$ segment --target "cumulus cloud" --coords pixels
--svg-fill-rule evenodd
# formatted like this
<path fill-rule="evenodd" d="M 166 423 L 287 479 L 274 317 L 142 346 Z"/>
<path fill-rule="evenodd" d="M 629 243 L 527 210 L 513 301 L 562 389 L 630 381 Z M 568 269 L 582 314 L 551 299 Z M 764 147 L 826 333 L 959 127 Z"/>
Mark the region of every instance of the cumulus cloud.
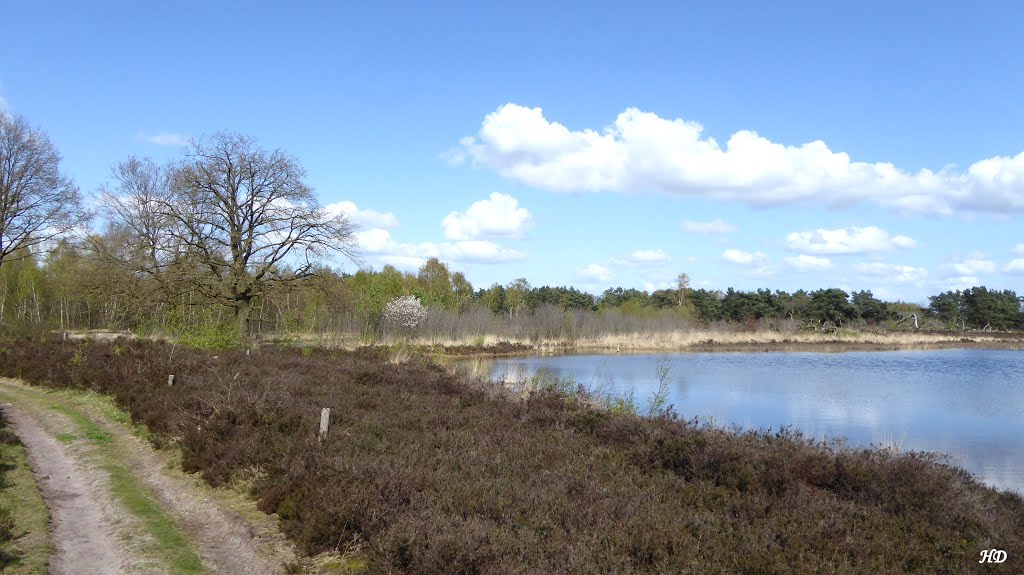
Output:
<path fill-rule="evenodd" d="M 862 262 L 853 265 L 853 269 L 863 275 L 871 278 L 877 281 L 882 281 L 899 284 L 908 283 L 918 283 L 924 281 L 928 275 L 927 268 L 879 262 Z"/>
<path fill-rule="evenodd" d="M 599 264 L 592 263 L 586 266 L 576 268 L 576 278 L 581 281 L 589 283 L 606 283 L 611 281 L 615 277 L 608 268 Z"/>
<path fill-rule="evenodd" d="M 351 201 L 341 201 L 325 205 L 325 211 L 329 214 L 334 215 L 343 213 L 355 223 L 358 225 L 369 228 L 391 228 L 398 227 L 399 223 L 397 218 L 392 212 L 379 212 L 369 209 L 359 209 L 357 205 Z"/>
<path fill-rule="evenodd" d="M 867 201 L 900 211 L 949 214 L 956 210 L 1004 213 L 1024 211 L 1024 153 L 981 160 L 960 171 L 950 167 L 910 172 L 886 162 L 872 163 L 853 161 L 848 154 L 831 150 L 821 139 L 796 146 L 775 143 L 749 130 L 736 131 L 723 144 L 705 134 L 702 124 L 681 119 L 667 119 L 632 107 L 621 112 L 612 124 L 600 130 L 574 130 L 545 118 L 541 108 L 531 108 L 509 103 L 486 115 L 477 134 L 460 139 L 460 149 L 450 152 L 453 157 L 467 157 L 512 180 L 554 191 L 613 191 L 617 192 L 662 191 L 675 195 L 735 201 L 753 205 L 775 205 L 794 202 L 835 205 Z"/>
<path fill-rule="evenodd" d="M 830 229 L 818 229 L 814 231 L 794 232 L 787 235 L 785 244 L 790 250 L 818 254 L 856 254 L 888 251 L 897 248 L 910 248 L 916 246 L 916 241 L 906 236 L 892 236 L 886 231 L 874 226 L 862 227 L 853 226 L 848 228 Z"/>
<path fill-rule="evenodd" d="M 832 262 L 827 258 L 813 256 L 804 254 L 796 256 L 783 258 L 787 265 L 794 270 L 802 272 L 827 270 L 833 266 Z"/>
<path fill-rule="evenodd" d="M 521 237 L 532 221 L 532 215 L 527 209 L 519 207 L 517 199 L 509 195 L 498 193 L 491 193 L 488 199 L 476 201 L 463 213 L 453 211 L 442 221 L 445 237 L 452 240 L 471 240 L 486 237 Z"/>
<path fill-rule="evenodd" d="M 722 254 L 722 259 L 729 262 L 742 265 L 747 265 L 764 261 L 766 255 L 761 252 L 746 252 L 735 249 L 727 249 Z"/>
<path fill-rule="evenodd" d="M 179 133 L 167 132 L 163 132 L 153 135 L 148 135 L 142 132 L 138 132 L 137 137 L 142 140 L 156 145 L 165 146 L 174 146 L 179 147 L 187 145 L 189 141 L 187 137 Z"/>
<path fill-rule="evenodd" d="M 1007 273 L 1016 274 L 1024 274 L 1024 258 L 1019 258 L 1011 261 L 1005 266 L 1003 271 Z"/>
<path fill-rule="evenodd" d="M 722 234 L 736 232 L 736 227 L 720 219 L 716 219 L 707 222 L 703 222 L 687 220 L 683 221 L 681 225 L 683 231 L 690 233 L 703 234 L 707 235 L 714 234 Z"/>
<path fill-rule="evenodd" d="M 613 260 L 613 263 L 620 265 L 639 265 L 664 263 L 671 261 L 671 257 L 661 249 L 649 249 L 645 250 L 638 250 L 633 252 L 626 257 Z"/>
<path fill-rule="evenodd" d="M 965 275 L 963 276 L 954 276 L 946 278 L 942 283 L 943 289 L 956 290 L 964 290 L 978 286 L 982 283 L 978 276 Z"/>
<path fill-rule="evenodd" d="M 996 271 L 996 263 L 983 255 L 977 255 L 966 258 L 956 258 L 943 265 L 943 268 L 950 272 L 950 275 L 968 277 L 973 277 L 977 282 L 977 275 L 984 273 L 992 273 Z"/>
<path fill-rule="evenodd" d="M 505 248 L 491 241 L 479 240 L 470 240 L 450 242 L 439 242 L 401 243 L 394 240 L 387 229 L 373 228 L 355 233 L 359 248 L 365 253 L 377 256 L 383 261 L 404 267 L 415 268 L 433 256 L 446 262 L 465 263 L 500 263 L 525 259 L 525 254 L 517 250 Z"/>

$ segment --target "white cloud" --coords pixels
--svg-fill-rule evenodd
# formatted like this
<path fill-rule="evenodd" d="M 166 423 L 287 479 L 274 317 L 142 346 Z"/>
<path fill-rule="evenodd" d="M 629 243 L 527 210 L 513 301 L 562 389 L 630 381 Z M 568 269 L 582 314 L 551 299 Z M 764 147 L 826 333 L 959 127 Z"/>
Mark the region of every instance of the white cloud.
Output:
<path fill-rule="evenodd" d="M 1024 274 L 1024 258 L 1017 258 L 1008 263 L 1005 267 L 1003 271 L 1007 273 L 1018 274 Z"/>
<path fill-rule="evenodd" d="M 662 191 L 681 196 L 693 196 L 763 205 L 802 202 L 831 205 L 868 201 L 900 211 L 949 214 L 956 210 L 991 212 L 1024 211 L 1024 151 L 1013 157 L 995 157 L 978 161 L 960 172 L 951 167 L 907 172 L 888 162 L 870 163 L 853 161 L 846 153 L 832 151 L 821 139 L 796 146 L 775 143 L 747 129 L 732 134 L 724 144 L 704 135 L 704 127 L 696 122 L 664 118 L 632 107 L 619 114 L 612 124 L 601 130 L 573 130 L 545 118 L 541 109 L 507 103 L 485 117 L 477 135 L 460 139 L 461 150 L 451 151 L 451 158 L 468 157 L 512 180 L 555 191 Z"/>
<path fill-rule="evenodd" d="M 663 263 L 671 261 L 671 257 L 661 249 L 638 250 L 623 258 L 612 260 L 612 263 L 620 265 L 647 265 Z"/>
<path fill-rule="evenodd" d="M 492 193 L 487 199 L 474 202 L 464 213 L 452 212 L 442 220 L 445 237 L 452 240 L 470 240 L 485 237 L 521 237 L 532 221 L 532 215 L 527 209 L 519 207 L 517 199 L 506 194 Z"/>
<path fill-rule="evenodd" d="M 508 249 L 489 241 L 481 240 L 473 240 L 435 243 L 431 242 L 409 243 L 399 243 L 392 238 L 388 229 L 374 228 L 357 232 L 356 237 L 359 248 L 365 253 L 377 256 L 383 261 L 397 265 L 401 264 L 405 267 L 416 267 L 434 256 L 446 262 L 463 263 L 498 263 L 523 260 L 527 256 L 518 250 Z"/>
<path fill-rule="evenodd" d="M 590 283 L 601 282 L 610 282 L 614 277 L 611 271 L 606 267 L 602 265 L 593 263 L 583 267 L 576 267 L 576 278 L 581 281 Z"/>
<path fill-rule="evenodd" d="M 794 232 L 787 235 L 786 240 L 786 245 L 789 250 L 819 254 L 856 254 L 888 251 L 897 248 L 911 248 L 917 245 L 914 240 L 906 236 L 892 236 L 886 231 L 874 226 L 862 227 L 854 227 L 834 229 L 818 229 L 814 231 Z"/>
<path fill-rule="evenodd" d="M 827 258 L 813 256 L 801 254 L 794 257 L 787 257 L 783 259 L 789 267 L 797 271 L 805 272 L 810 271 L 818 271 L 828 269 L 833 266 L 832 262 Z"/>
<path fill-rule="evenodd" d="M 359 209 L 355 203 L 350 201 L 341 201 L 325 205 L 325 210 L 328 214 L 333 215 L 343 213 L 356 224 L 370 228 L 391 228 L 398 227 L 399 223 L 396 216 L 390 212 L 384 213 L 369 209 Z"/>
<path fill-rule="evenodd" d="M 1024 255 L 1024 243 L 1019 243 L 1014 247 L 1012 251 L 1016 254 Z"/>
<path fill-rule="evenodd" d="M 706 222 L 702 222 L 687 220 L 683 221 L 681 226 L 684 231 L 690 233 L 703 234 L 707 235 L 712 234 L 722 234 L 736 232 L 736 227 L 720 219 L 716 219 Z"/>
<path fill-rule="evenodd" d="M 992 273 L 996 271 L 996 266 L 995 262 L 982 255 L 975 255 L 965 259 L 957 258 L 943 265 L 943 268 L 950 271 L 952 275 L 973 277 L 976 282 L 977 279 L 976 275 L 984 273 Z"/>
<path fill-rule="evenodd" d="M 954 290 L 964 290 L 978 286 L 982 283 L 977 276 L 965 275 L 963 276 L 957 276 L 946 278 L 942 283 L 943 289 Z"/>
<path fill-rule="evenodd" d="M 928 272 L 926 268 L 920 267 L 885 263 L 881 262 L 862 262 L 853 265 L 854 270 L 877 281 L 880 280 L 898 284 L 909 283 L 920 283 L 926 279 Z"/>
<path fill-rule="evenodd" d="M 187 145 L 190 140 L 185 136 L 177 133 L 169 132 L 163 132 L 153 135 L 148 135 L 142 132 L 138 132 L 137 137 L 142 140 L 154 144 L 162 146 L 175 146 L 179 147 Z"/>
<path fill-rule="evenodd" d="M 355 235 L 357 243 L 360 249 L 368 253 L 383 253 L 393 248 L 397 245 L 392 239 L 388 230 L 380 228 L 375 228 L 367 230 L 357 231 Z"/>
<path fill-rule="evenodd" d="M 722 259 L 732 263 L 744 265 L 763 261 L 766 257 L 764 253 L 758 252 L 751 253 L 735 249 L 727 249 L 722 254 Z"/>

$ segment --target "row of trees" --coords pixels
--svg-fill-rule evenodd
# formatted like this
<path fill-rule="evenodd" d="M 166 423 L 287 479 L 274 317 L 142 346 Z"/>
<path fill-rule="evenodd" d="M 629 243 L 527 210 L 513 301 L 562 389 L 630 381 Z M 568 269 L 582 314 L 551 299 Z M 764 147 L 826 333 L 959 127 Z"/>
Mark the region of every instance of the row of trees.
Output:
<path fill-rule="evenodd" d="M 82 210 L 82 194 L 59 169 L 60 157 L 46 135 L 20 118 L 0 114 L 0 327 L 111 328 L 185 333 L 220 329 L 243 339 L 255 333 L 328 330 L 373 335 L 381 333 L 381 317 L 388 303 L 412 295 L 428 309 L 427 323 L 451 325 L 456 317 L 476 331 L 493 329 L 497 321 L 518 325 L 531 316 L 549 331 L 568 322 L 577 327 L 589 317 L 645 318 L 668 330 L 723 322 L 748 327 L 787 321 L 789 326 L 898 325 L 913 314 L 937 327 L 1024 329 L 1021 298 L 1011 291 L 996 292 L 980 287 L 931 296 L 928 308 L 880 300 L 867 290 L 848 294 L 835 288 L 806 292 L 691 289 L 687 275 L 680 273 L 673 288 L 648 292 L 617 287 L 595 296 L 570 287 L 532 286 L 525 278 L 476 290 L 464 275 L 433 258 L 413 274 L 390 267 L 342 275 L 322 263 L 339 253 L 358 263 L 353 224 L 341 213 L 329 213 L 318 203 L 297 160 L 281 151 L 267 151 L 242 134 L 220 133 L 191 143 L 180 158 L 164 164 L 133 157 L 115 166 L 110 183 L 98 192 L 97 215 Z M 102 225 L 95 231 L 88 227 L 91 215 Z M 616 325 L 635 327 L 636 322 L 624 321 Z"/>

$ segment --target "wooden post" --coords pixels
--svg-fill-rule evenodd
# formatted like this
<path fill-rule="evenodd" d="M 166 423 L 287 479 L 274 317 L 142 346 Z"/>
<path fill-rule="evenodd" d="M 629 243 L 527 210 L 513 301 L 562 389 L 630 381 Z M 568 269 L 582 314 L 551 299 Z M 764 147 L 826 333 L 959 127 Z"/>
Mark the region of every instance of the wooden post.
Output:
<path fill-rule="evenodd" d="M 62 332 L 62 341 L 66 341 L 67 339 L 67 332 L 65 331 L 66 332 Z"/>
<path fill-rule="evenodd" d="M 329 425 L 330 412 L 330 408 L 323 408 L 321 412 L 319 429 L 318 436 L 319 441 L 322 443 L 325 441 L 328 433 Z"/>
<path fill-rule="evenodd" d="M 176 377 L 172 374 L 170 375 L 168 375 L 167 383 L 169 387 L 174 385 L 174 377 Z"/>

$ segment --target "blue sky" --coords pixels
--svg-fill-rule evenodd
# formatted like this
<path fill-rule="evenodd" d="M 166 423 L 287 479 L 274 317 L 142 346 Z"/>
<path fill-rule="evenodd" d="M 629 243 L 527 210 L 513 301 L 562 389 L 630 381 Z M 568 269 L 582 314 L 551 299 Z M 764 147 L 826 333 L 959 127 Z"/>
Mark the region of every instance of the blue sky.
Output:
<path fill-rule="evenodd" d="M 86 193 L 107 182 L 111 166 L 133 154 L 165 159 L 179 154 L 181 142 L 222 129 L 238 130 L 299 157 L 323 203 L 347 210 L 359 223 L 365 262 L 378 269 L 388 262 L 410 271 L 434 254 L 481 287 L 525 277 L 534 285 L 573 285 L 597 293 L 610 286 L 661 288 L 685 271 L 696 288 L 868 289 L 885 298 L 924 302 L 929 294 L 976 285 L 1024 291 L 1024 114 L 1019 32 L 1024 6 L 1016 2 L 952 3 L 931 2 L 501 3 L 353 3 L 65 2 L 0 0 L 5 29 L 0 41 L 0 105 L 46 130 L 64 157 L 63 167 Z"/>

